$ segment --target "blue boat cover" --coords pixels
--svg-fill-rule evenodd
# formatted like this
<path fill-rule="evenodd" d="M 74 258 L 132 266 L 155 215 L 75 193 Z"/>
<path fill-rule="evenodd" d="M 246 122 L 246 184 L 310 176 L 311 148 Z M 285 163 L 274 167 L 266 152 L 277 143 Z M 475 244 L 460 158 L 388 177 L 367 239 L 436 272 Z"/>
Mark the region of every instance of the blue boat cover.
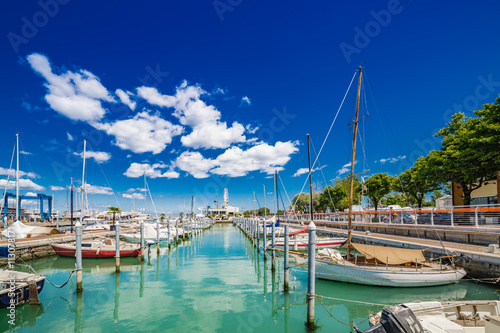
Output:
<path fill-rule="evenodd" d="M 9 253 L 8 251 L 8 247 L 0 247 L 0 257 L 5 257 L 7 258 Z"/>
<path fill-rule="evenodd" d="M 278 220 L 275 224 L 275 227 L 279 227 L 280 225 L 280 223 L 279 218 Z M 268 224 L 270 225 L 266 225 L 266 227 L 272 227 L 272 224 Z"/>

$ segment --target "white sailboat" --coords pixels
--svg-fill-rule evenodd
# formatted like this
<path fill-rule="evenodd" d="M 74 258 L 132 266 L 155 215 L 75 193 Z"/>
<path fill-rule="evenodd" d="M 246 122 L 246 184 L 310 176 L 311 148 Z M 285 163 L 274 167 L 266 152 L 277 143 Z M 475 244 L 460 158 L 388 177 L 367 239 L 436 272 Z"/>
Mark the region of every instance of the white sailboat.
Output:
<path fill-rule="evenodd" d="M 456 283 L 466 275 L 465 270 L 451 265 L 426 261 L 421 250 L 405 249 L 352 243 L 351 225 L 352 221 L 353 189 L 355 158 L 361 82 L 362 71 L 363 67 L 359 67 L 358 93 L 356 107 L 350 180 L 349 208 L 347 252 L 344 257 L 338 251 L 331 249 L 320 250 L 317 256 L 316 265 L 316 276 L 321 279 L 369 285 L 399 287 L 413 287 L 442 285 Z M 350 250 L 356 249 L 361 255 L 352 255 Z"/>

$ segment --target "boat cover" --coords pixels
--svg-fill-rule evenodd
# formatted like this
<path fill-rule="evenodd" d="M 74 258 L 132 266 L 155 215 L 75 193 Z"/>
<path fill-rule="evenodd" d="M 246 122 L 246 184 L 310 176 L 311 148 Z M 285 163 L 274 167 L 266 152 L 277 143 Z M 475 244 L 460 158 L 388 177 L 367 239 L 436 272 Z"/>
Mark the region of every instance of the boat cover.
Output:
<path fill-rule="evenodd" d="M 425 259 L 421 250 L 380 246 L 364 244 L 351 243 L 354 248 L 361 253 L 368 259 L 375 259 L 382 263 L 387 263 L 390 265 L 399 265 L 407 263 L 415 262 L 415 261 L 424 263 Z"/>
<path fill-rule="evenodd" d="M 308 230 L 308 226 L 305 227 L 305 228 L 295 231 L 289 233 L 289 236 L 292 236 L 298 234 L 307 233 L 309 229 Z"/>
<path fill-rule="evenodd" d="M 5 237 L 9 237 L 9 234 L 14 234 L 14 238 L 26 238 L 28 234 L 35 227 L 31 226 L 28 226 L 19 221 L 16 221 L 6 229 L 2 231 L 2 235 Z"/>

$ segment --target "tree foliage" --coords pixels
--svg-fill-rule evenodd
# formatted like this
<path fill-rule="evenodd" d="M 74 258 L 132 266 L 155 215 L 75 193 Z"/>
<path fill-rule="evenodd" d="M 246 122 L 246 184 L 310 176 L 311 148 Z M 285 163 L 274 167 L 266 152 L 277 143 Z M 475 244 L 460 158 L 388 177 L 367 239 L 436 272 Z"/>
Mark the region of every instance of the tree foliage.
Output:
<path fill-rule="evenodd" d="M 420 157 L 411 168 L 401 173 L 398 178 L 399 181 L 397 185 L 401 186 L 404 192 L 414 198 L 419 208 L 421 208 L 425 199 L 427 193 L 438 189 L 442 183 L 434 177 L 428 177 L 436 167 L 432 165 L 432 160 L 427 156 L 425 157 Z"/>
<path fill-rule="evenodd" d="M 369 200 L 376 210 L 378 209 L 378 205 L 380 204 L 382 199 L 392 191 L 394 182 L 395 182 L 395 178 L 391 176 L 386 173 L 378 173 L 373 175 L 366 180 L 365 184 L 368 190 L 367 195 Z"/>
<path fill-rule="evenodd" d="M 293 199 L 292 200 L 292 204 L 294 207 L 296 212 L 309 212 L 309 194 L 304 193 L 300 193 L 296 195 L 295 195 Z M 312 200 L 313 202 L 313 212 L 317 212 L 320 211 L 320 194 L 315 192 L 313 192 Z"/>
<path fill-rule="evenodd" d="M 399 205 L 400 207 L 404 207 L 408 204 L 407 203 L 405 196 L 399 193 L 391 193 L 381 199 L 381 204 L 388 206 L 391 205 Z"/>
<path fill-rule="evenodd" d="M 493 178 L 495 174 L 500 168 L 500 149 L 498 149 L 500 140 L 500 95 L 495 103 L 483 105 L 481 110 L 474 111 L 475 117 L 467 117 L 462 113 L 457 113 L 452 116 L 452 120 L 435 135 L 442 138 L 442 148 L 438 151 L 431 151 L 428 156 L 436 166 L 433 171 L 433 177 L 442 183 L 449 182 L 455 182 L 462 188 L 464 204 L 470 205 L 472 191 L 482 186 L 489 179 Z"/>
<path fill-rule="evenodd" d="M 113 213 L 113 218 L 112 223 L 115 224 L 115 214 L 117 213 L 121 213 L 121 210 L 117 207 L 111 206 L 109 207 L 108 208 L 109 212 L 112 213 Z"/>
<path fill-rule="evenodd" d="M 270 215 L 271 213 L 270 209 L 266 207 L 261 207 L 259 208 L 248 210 L 243 211 L 243 215 L 245 216 L 249 216 L 254 215 L 252 216 L 265 215 Z"/>

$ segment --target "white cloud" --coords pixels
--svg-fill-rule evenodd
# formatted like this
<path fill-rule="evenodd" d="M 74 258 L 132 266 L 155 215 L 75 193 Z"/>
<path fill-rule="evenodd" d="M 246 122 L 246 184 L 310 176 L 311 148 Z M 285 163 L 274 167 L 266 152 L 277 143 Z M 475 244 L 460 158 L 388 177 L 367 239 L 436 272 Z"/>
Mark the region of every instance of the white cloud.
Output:
<path fill-rule="evenodd" d="M 100 186 L 88 184 L 85 184 L 85 190 L 87 194 L 96 194 L 113 195 L 113 190 L 109 187 Z"/>
<path fill-rule="evenodd" d="M 124 174 L 126 176 L 130 178 L 135 178 L 142 177 L 145 173 L 147 178 L 179 178 L 179 173 L 175 171 L 170 167 L 164 164 L 160 163 L 156 163 L 151 165 L 146 163 L 136 163 L 132 163 Z M 164 172 L 160 169 L 167 169 L 165 168 L 170 168 Z"/>
<path fill-rule="evenodd" d="M 72 135 L 68 132 L 65 134 L 67 134 L 67 138 L 69 141 L 73 141 L 74 139 Z"/>
<path fill-rule="evenodd" d="M 30 190 L 41 191 L 45 190 L 45 188 L 33 182 L 32 180 L 28 179 L 20 179 L 19 182 L 19 188 L 23 190 Z M 5 188 L 7 184 L 7 189 L 15 189 L 16 187 L 16 182 L 12 180 L 9 180 L 8 184 L 6 179 L 1 179 L 0 182 L 0 188 Z"/>
<path fill-rule="evenodd" d="M 226 122 L 220 122 L 221 114 L 213 105 L 207 105 L 204 101 L 200 100 L 200 96 L 207 93 L 199 86 L 188 86 L 187 82 L 183 81 L 176 91 L 175 96 L 165 95 L 160 94 L 157 89 L 149 87 L 139 87 L 137 90 L 139 96 L 143 98 L 149 103 L 153 105 L 175 109 L 173 115 L 178 118 L 181 124 L 192 128 L 192 132 L 182 137 L 181 141 L 184 146 L 196 148 L 227 148 L 233 143 L 245 142 L 246 138 L 244 135 L 245 127 L 237 122 L 233 122 L 232 126 L 228 127 Z"/>
<path fill-rule="evenodd" d="M 247 150 L 243 150 L 238 147 L 233 147 L 227 150 L 216 158 L 218 167 L 211 172 L 220 175 L 226 175 L 230 177 L 235 177 L 244 176 L 252 171 L 257 171 L 264 172 L 271 175 L 275 170 L 282 171 L 283 167 L 290 159 L 292 154 L 298 151 L 298 142 L 278 142 L 273 146 L 266 143 L 261 143 L 252 147 Z"/>
<path fill-rule="evenodd" d="M 16 170 L 12 169 L 9 169 L 0 167 L 0 175 L 8 175 L 11 177 L 16 177 Z M 25 177 L 34 179 L 35 178 L 39 178 L 40 176 L 35 173 L 31 172 L 25 172 L 20 170 L 19 173 L 19 177 Z"/>
<path fill-rule="evenodd" d="M 226 94 L 226 91 L 223 89 L 219 87 L 218 87 L 216 88 L 212 91 L 213 96 L 214 95 L 218 95 L 219 94 L 223 95 Z"/>
<path fill-rule="evenodd" d="M 200 179 L 209 177 L 208 171 L 217 165 L 214 160 L 204 158 L 199 152 L 189 152 L 185 151 L 179 156 L 173 164 L 180 169 L 189 173 L 194 177 Z"/>
<path fill-rule="evenodd" d="M 108 135 L 113 135 L 116 139 L 115 145 L 123 149 L 130 150 L 136 153 L 152 152 L 154 154 L 160 153 L 165 149 L 166 145 L 171 143 L 174 136 L 180 135 L 183 131 L 182 126 L 174 125 L 170 122 L 160 118 L 158 114 L 152 115 L 145 111 L 137 114 L 131 119 L 117 121 L 111 124 L 99 124 L 96 128 L 106 131 Z"/>
<path fill-rule="evenodd" d="M 140 200 L 144 200 L 145 198 L 144 194 L 140 193 L 135 193 L 129 194 L 125 193 L 121 195 L 124 197 L 124 198 Z"/>
<path fill-rule="evenodd" d="M 297 177 L 303 174 L 308 173 L 309 173 L 309 168 L 299 168 L 296 172 L 292 177 Z M 325 166 L 315 168 L 311 171 L 314 172 L 320 170 L 328 165 L 323 165 Z"/>
<path fill-rule="evenodd" d="M 24 195 L 29 196 L 37 196 L 37 194 L 33 192 L 28 192 Z"/>
<path fill-rule="evenodd" d="M 350 162 L 346 164 L 342 166 L 343 167 L 339 170 L 337 172 L 339 176 L 343 174 L 348 173 L 351 171 L 351 167 L 352 163 Z M 355 161 L 355 165 L 357 162 L 359 161 Z"/>
<path fill-rule="evenodd" d="M 385 164 L 387 162 L 392 163 L 396 163 L 396 162 L 406 158 L 405 154 L 404 156 L 399 155 L 397 158 L 392 157 L 384 159 L 384 158 L 374 162 L 379 162 L 383 164 Z"/>
<path fill-rule="evenodd" d="M 50 190 L 53 191 L 61 191 L 65 190 L 65 188 L 60 186 L 50 186 Z"/>
<path fill-rule="evenodd" d="M 107 111 L 101 106 L 101 101 L 111 102 L 115 102 L 107 90 L 96 76 L 90 72 L 85 70 L 81 70 L 77 72 L 68 71 L 59 75 L 54 73 L 48 58 L 40 54 L 35 53 L 28 56 L 27 59 L 34 71 L 41 75 L 48 82 L 44 85 L 49 91 L 45 98 L 50 107 L 61 114 L 73 120 L 77 120 L 89 122 L 93 122 L 101 120 Z"/>
<path fill-rule="evenodd" d="M 131 92 L 127 91 L 126 92 L 120 89 L 117 89 L 115 92 L 116 94 L 119 98 L 122 103 L 127 105 L 132 110 L 134 110 L 136 106 L 136 102 L 135 101 L 131 101 L 130 96 L 134 95 Z"/>
<path fill-rule="evenodd" d="M 290 159 L 292 154 L 298 151 L 298 142 L 277 142 L 274 147 L 265 143 L 261 143 L 246 150 L 236 147 L 228 149 L 214 160 L 205 158 L 198 152 L 184 152 L 175 160 L 174 165 L 180 169 L 189 173 L 196 178 L 208 178 L 209 172 L 219 175 L 225 175 L 231 177 L 237 177 L 244 176 L 253 171 L 258 171 L 271 174 L 276 170 L 281 171 L 283 167 Z"/>
<path fill-rule="evenodd" d="M 24 151 L 22 151 L 21 149 L 20 154 L 27 155 L 33 155 L 33 153 Z"/>
<path fill-rule="evenodd" d="M 249 124 L 245 126 L 246 131 L 250 134 L 254 134 L 259 128 L 258 126 L 253 128 L 252 128 L 250 124 Z M 253 141 L 258 140 L 256 139 L 258 138 L 254 138 L 249 140 L 246 142 Z"/>
<path fill-rule="evenodd" d="M 243 96 L 245 97 L 242 97 L 240 104 L 240 107 L 246 104 L 246 105 L 250 106 L 251 105 L 251 101 L 247 96 Z"/>
<path fill-rule="evenodd" d="M 85 154 L 85 159 L 94 158 L 95 161 L 99 162 L 103 162 L 108 161 L 111 157 L 111 155 L 109 153 L 105 152 L 101 152 L 87 151 Z M 81 153 L 74 152 L 73 154 L 81 157 L 83 156 L 83 152 Z"/>

